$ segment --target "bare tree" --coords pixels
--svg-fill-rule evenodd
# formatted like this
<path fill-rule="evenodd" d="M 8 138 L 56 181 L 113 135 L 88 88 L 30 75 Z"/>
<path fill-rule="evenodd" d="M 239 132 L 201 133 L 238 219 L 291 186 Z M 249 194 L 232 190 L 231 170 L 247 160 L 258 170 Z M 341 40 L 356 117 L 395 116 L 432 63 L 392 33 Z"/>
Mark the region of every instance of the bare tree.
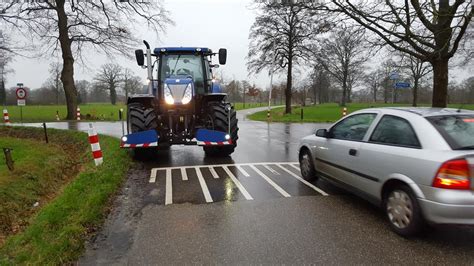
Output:
<path fill-rule="evenodd" d="M 56 52 L 61 51 L 63 62 L 63 68 L 61 74 L 61 80 L 64 86 L 68 111 L 67 118 L 74 119 L 77 103 L 77 91 L 74 81 L 74 61 L 80 59 L 83 51 L 87 48 L 93 48 L 108 55 L 114 55 L 118 53 L 125 55 L 129 55 L 132 48 L 138 41 L 134 35 L 131 27 L 140 23 L 148 26 L 157 33 L 164 30 L 166 25 L 171 22 L 166 11 L 159 1 L 126 1 L 112 0 L 108 1 L 56 0 L 48 1 L 12 1 L 12 5 L 2 14 L 2 19 L 35 38 L 41 40 L 42 46 L 46 48 L 47 52 Z"/>
<path fill-rule="evenodd" d="M 308 5 L 298 1 L 284 1 L 280 4 L 276 1 L 256 0 L 261 12 L 256 19 L 251 28 L 249 37 L 251 40 L 247 66 L 250 73 L 258 73 L 265 69 L 286 70 L 287 81 L 285 93 L 286 97 L 286 104 L 285 113 L 291 113 L 292 80 L 293 68 L 303 61 L 309 61 L 311 56 L 311 51 L 310 47 L 316 34 L 327 29 L 328 25 L 318 16 L 317 12 L 305 6 Z M 274 62 L 278 63 L 274 66 Z"/>
<path fill-rule="evenodd" d="M 417 58 L 423 62 L 430 62 L 433 68 L 433 90 L 432 107 L 446 107 L 447 102 L 448 74 L 449 61 L 456 53 L 459 47 L 463 47 L 468 38 L 464 38 L 474 14 L 474 6 L 473 1 L 458 0 L 422 1 L 416 0 L 394 1 L 371 1 L 367 0 L 353 1 L 331 0 L 335 11 L 345 15 L 372 32 L 375 37 L 372 41 L 380 45 L 386 45 Z"/>
<path fill-rule="evenodd" d="M 78 104 L 83 104 L 87 103 L 88 99 L 88 94 L 91 88 L 91 84 L 89 81 L 85 80 L 84 80 L 75 81 L 75 82 L 78 93 Z"/>
<path fill-rule="evenodd" d="M 132 94 L 137 93 L 143 88 L 143 84 L 142 79 L 138 76 L 134 75 L 133 71 L 127 68 L 123 71 L 122 80 L 123 78 L 123 90 L 125 93 L 125 98 L 128 99 L 129 95 Z"/>
<path fill-rule="evenodd" d="M 321 42 L 321 47 L 315 54 L 316 62 L 322 66 L 340 85 L 342 89 L 342 96 L 340 102 L 341 106 L 345 106 L 347 102 L 350 102 L 350 96 L 352 88 L 362 73 L 363 64 L 368 60 L 366 49 L 364 43 L 365 35 L 363 29 L 343 25 L 338 29 L 337 29 Z"/>
<path fill-rule="evenodd" d="M 60 97 L 61 93 L 63 90 L 63 86 L 61 80 L 61 74 L 62 64 L 57 62 L 52 62 L 54 63 L 51 63 L 49 68 L 50 76 L 48 81 L 47 82 L 49 86 L 50 87 L 51 87 L 55 94 L 55 96 L 56 104 L 59 105 L 60 103 Z"/>
<path fill-rule="evenodd" d="M 311 86 L 313 91 L 314 101 L 319 103 L 320 104 L 325 103 L 329 101 L 329 91 L 331 86 L 331 82 L 330 77 L 327 71 L 320 65 L 315 65 L 312 72 L 310 77 L 311 77 L 312 82 Z"/>
<path fill-rule="evenodd" d="M 372 100 L 375 104 L 377 101 L 377 94 L 381 85 L 383 82 L 383 77 L 384 79 L 383 72 L 382 73 L 380 69 L 377 69 L 372 71 L 364 76 L 364 79 L 367 85 L 369 86 L 369 90 L 372 97 Z"/>
<path fill-rule="evenodd" d="M 12 59 L 12 50 L 10 49 L 11 45 L 9 37 L 5 34 L 4 35 L 3 30 L 0 29 L 0 104 L 6 104 L 6 89 L 5 87 L 6 75 L 14 71 L 10 69 L 9 70 L 8 65 Z"/>
<path fill-rule="evenodd" d="M 403 57 L 402 63 L 403 67 L 407 70 L 413 82 L 412 92 L 413 96 L 412 101 L 412 106 L 416 107 L 418 100 L 418 91 L 420 84 L 421 80 L 427 75 L 432 72 L 432 68 L 430 64 L 419 59 L 411 55 Z"/>
<path fill-rule="evenodd" d="M 101 66 L 99 72 L 94 79 L 99 86 L 109 91 L 111 104 L 116 105 L 117 95 L 117 89 L 119 85 L 123 80 L 122 73 L 123 69 L 119 64 L 108 63 Z"/>

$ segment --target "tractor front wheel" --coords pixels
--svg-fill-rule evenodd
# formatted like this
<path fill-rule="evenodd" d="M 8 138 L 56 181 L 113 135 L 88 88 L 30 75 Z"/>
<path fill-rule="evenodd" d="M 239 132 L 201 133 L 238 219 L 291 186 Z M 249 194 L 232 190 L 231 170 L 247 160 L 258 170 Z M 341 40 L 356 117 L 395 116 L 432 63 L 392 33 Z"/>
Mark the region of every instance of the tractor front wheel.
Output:
<path fill-rule="evenodd" d="M 231 104 L 223 102 L 218 103 L 210 103 L 208 110 L 208 116 L 206 124 L 206 128 L 208 129 L 225 132 L 229 132 L 230 127 L 230 140 L 232 143 L 232 145 L 215 146 L 204 146 L 203 148 L 206 156 L 218 157 L 228 156 L 233 153 L 237 145 L 238 135 L 238 120 L 236 116 L 236 112 L 231 105 L 230 110 L 225 109 Z"/>
<path fill-rule="evenodd" d="M 156 130 L 157 126 L 157 120 L 155 111 L 151 108 L 145 108 L 142 104 L 138 103 L 133 103 L 128 106 L 128 114 L 127 118 L 128 122 L 128 132 L 133 133 L 150 130 Z M 140 160 L 149 160 L 153 158 L 156 154 L 157 149 L 153 147 L 154 148 L 133 148 L 133 154 L 134 158 Z"/>

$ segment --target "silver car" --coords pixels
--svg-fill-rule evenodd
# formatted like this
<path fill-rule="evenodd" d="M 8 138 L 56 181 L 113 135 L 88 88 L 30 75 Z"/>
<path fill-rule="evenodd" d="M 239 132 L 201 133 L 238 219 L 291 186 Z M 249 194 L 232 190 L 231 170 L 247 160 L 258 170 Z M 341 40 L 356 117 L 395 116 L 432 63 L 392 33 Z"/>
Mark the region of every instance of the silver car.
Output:
<path fill-rule="evenodd" d="M 340 185 L 382 207 L 387 216 L 393 230 L 401 235 L 408 236 L 418 233 L 426 222 L 437 224 L 461 224 L 474 225 L 474 112 L 465 110 L 433 108 L 374 108 L 357 111 L 340 120 L 327 130 L 323 129 L 318 130 L 315 135 L 308 136 L 302 139 L 299 149 L 299 159 L 302 176 L 307 180 L 322 177 Z"/>

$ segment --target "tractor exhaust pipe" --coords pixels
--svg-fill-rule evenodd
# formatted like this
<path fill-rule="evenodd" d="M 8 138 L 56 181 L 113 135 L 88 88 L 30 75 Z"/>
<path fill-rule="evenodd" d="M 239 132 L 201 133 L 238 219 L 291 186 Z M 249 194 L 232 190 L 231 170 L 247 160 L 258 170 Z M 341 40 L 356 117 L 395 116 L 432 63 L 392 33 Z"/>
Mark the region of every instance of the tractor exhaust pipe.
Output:
<path fill-rule="evenodd" d="M 146 49 L 147 68 L 148 76 L 148 94 L 152 95 L 153 91 L 152 90 L 153 85 L 152 66 L 151 50 L 150 46 L 147 41 L 143 40 L 144 45 L 145 43 Z"/>

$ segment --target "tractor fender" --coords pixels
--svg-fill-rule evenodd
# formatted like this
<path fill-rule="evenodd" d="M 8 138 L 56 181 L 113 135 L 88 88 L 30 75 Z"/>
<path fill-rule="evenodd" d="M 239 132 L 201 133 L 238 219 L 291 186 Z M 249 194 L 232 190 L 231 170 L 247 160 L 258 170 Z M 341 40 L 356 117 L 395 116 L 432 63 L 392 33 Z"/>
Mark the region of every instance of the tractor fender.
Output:
<path fill-rule="evenodd" d="M 212 94 L 208 94 L 203 96 L 205 102 L 220 102 L 224 100 L 227 96 L 227 94 L 225 93 L 214 93 Z"/>
<path fill-rule="evenodd" d="M 139 103 L 143 105 L 143 106 L 150 107 L 152 106 L 152 102 L 156 99 L 155 98 L 153 95 L 145 94 L 135 94 L 137 95 L 133 95 L 127 99 L 127 105 L 131 104 L 132 103 Z"/>

